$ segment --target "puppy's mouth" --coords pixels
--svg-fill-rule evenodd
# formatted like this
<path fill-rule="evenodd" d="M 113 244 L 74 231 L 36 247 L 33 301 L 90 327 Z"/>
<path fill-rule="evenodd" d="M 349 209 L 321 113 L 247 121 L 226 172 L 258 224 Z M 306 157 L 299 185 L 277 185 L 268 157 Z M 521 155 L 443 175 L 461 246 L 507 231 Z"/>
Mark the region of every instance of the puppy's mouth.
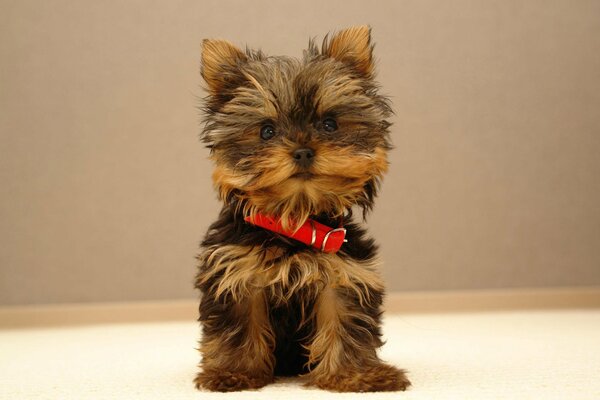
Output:
<path fill-rule="evenodd" d="M 315 175 L 313 173 L 307 172 L 299 172 L 290 176 L 290 178 L 294 178 L 302 180 L 308 180 L 312 179 Z"/>

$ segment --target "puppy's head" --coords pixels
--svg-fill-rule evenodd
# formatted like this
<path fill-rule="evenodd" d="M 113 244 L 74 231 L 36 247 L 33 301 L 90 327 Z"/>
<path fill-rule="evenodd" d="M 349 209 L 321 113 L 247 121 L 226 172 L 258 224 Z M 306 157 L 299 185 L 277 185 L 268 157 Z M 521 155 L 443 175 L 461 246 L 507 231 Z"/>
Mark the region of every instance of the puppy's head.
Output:
<path fill-rule="evenodd" d="M 347 29 L 325 39 L 320 49 L 311 41 L 301 60 L 284 57 L 267 57 L 260 51 L 242 51 L 227 41 L 206 39 L 203 43 L 201 71 L 208 93 L 204 106 L 205 122 L 202 138 L 207 143 L 216 167 L 212 178 L 221 198 L 249 215 L 258 212 L 279 216 L 285 225 L 287 220 L 301 224 L 311 215 L 325 213 L 333 217 L 343 214 L 354 205 L 370 210 L 380 180 L 387 168 L 387 152 L 390 148 L 387 118 L 392 114 L 388 101 L 377 93 L 378 85 L 373 81 L 374 66 L 369 26 L 360 26 Z"/>

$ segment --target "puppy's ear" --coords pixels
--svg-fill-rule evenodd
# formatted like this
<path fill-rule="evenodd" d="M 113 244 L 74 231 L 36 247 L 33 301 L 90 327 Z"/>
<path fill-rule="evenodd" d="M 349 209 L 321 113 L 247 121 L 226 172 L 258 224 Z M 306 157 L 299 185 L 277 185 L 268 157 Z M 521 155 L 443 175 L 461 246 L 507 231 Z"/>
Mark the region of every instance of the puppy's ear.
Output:
<path fill-rule="evenodd" d="M 247 56 L 237 47 L 225 40 L 216 40 L 206 39 L 202 41 L 201 73 L 209 89 L 213 95 L 220 93 L 223 89 L 227 89 L 239 82 L 242 74 L 238 67 L 247 61 Z"/>
<path fill-rule="evenodd" d="M 366 77 L 370 77 L 373 72 L 374 66 L 372 53 L 374 47 L 371 43 L 371 28 L 366 25 L 348 28 L 339 32 L 330 38 L 328 34 L 324 39 L 322 49 L 322 54 L 343 62 L 352 67 L 358 72 Z"/>

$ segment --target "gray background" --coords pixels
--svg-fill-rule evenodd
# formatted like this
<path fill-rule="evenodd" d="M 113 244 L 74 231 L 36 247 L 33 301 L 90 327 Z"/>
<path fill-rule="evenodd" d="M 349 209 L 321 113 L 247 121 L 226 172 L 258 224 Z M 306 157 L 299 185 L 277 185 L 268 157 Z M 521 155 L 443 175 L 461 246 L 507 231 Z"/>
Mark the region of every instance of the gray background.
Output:
<path fill-rule="evenodd" d="M 372 24 L 380 81 L 395 105 L 393 162 L 377 207 L 367 224 L 382 246 L 385 276 L 390 290 L 466 289 L 592 285 L 600 282 L 600 1 L 306 1 L 300 2 L 246 1 L 0 1 L 0 304 L 16 304 L 185 298 L 196 296 L 192 289 L 197 244 L 219 209 L 211 188 L 209 154 L 198 141 L 197 97 L 202 95 L 198 70 L 201 39 L 221 37 L 275 54 L 300 55 L 309 38 L 355 24 Z"/>

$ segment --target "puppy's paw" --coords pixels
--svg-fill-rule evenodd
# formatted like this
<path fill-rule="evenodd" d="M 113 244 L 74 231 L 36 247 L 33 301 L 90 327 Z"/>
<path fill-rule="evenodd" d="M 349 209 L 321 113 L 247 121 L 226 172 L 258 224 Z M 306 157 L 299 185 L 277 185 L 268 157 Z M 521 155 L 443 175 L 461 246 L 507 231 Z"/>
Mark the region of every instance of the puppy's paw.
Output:
<path fill-rule="evenodd" d="M 350 370 L 341 372 L 332 376 L 322 376 L 310 381 L 308 384 L 316 386 L 322 389 L 339 392 L 368 392 L 391 391 L 405 391 L 411 384 L 404 371 L 383 363 L 358 370 Z"/>
<path fill-rule="evenodd" d="M 212 369 L 207 369 L 198 373 L 194 381 L 197 389 L 206 389 L 212 391 L 226 392 L 248 390 L 261 388 L 271 382 L 274 378 L 266 376 L 250 376 L 243 373 Z"/>

